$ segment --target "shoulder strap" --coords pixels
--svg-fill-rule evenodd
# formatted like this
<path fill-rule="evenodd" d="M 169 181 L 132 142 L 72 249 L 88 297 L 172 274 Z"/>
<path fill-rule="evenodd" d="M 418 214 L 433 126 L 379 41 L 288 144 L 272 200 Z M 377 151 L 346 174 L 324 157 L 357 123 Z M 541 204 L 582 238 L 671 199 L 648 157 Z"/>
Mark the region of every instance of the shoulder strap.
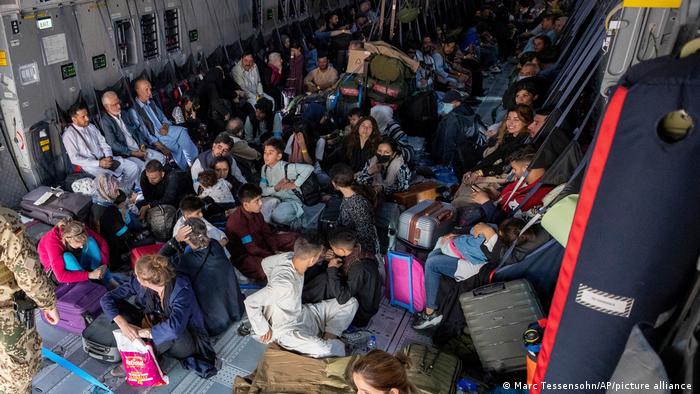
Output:
<path fill-rule="evenodd" d="M 113 394 L 113 391 L 107 386 L 84 370 L 62 357 L 45 347 L 42 347 L 42 355 L 48 359 L 65 368 L 81 379 L 99 388 L 108 394 Z"/>
<path fill-rule="evenodd" d="M 85 138 L 75 126 L 71 123 L 71 124 L 69 127 L 73 129 L 77 135 L 85 145 L 89 148 L 90 145 L 89 144 Z"/>

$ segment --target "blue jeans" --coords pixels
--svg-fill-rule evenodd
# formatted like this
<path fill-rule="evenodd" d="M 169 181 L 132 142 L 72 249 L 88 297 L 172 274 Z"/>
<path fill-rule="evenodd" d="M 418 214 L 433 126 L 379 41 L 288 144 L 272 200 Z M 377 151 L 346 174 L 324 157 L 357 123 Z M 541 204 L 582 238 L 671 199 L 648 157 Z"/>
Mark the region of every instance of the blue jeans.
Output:
<path fill-rule="evenodd" d="M 436 300 L 439 288 L 440 278 L 441 275 L 447 276 L 453 278 L 458 266 L 458 259 L 449 256 L 443 255 L 439 249 L 435 249 L 429 254 L 425 264 L 424 282 L 426 294 L 426 307 L 432 309 L 437 309 Z"/>
<path fill-rule="evenodd" d="M 98 244 L 94 239 L 90 237 L 82 249 L 80 261 L 79 262 L 71 252 L 64 252 L 63 256 L 64 260 L 65 269 L 69 271 L 93 271 L 102 265 L 100 251 Z M 109 269 L 106 269 L 102 279 L 103 284 L 108 285 L 113 278 Z"/>

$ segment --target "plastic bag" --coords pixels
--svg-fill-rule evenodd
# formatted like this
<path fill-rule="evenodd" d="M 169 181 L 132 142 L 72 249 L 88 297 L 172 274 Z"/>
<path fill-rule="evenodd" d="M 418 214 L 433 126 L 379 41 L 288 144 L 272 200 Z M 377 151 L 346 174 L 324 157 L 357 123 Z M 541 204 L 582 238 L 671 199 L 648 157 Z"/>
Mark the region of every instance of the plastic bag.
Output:
<path fill-rule="evenodd" d="M 141 339 L 131 341 L 119 330 L 114 330 L 113 333 L 122 358 L 122 363 L 125 371 L 127 383 L 132 386 L 139 387 L 147 387 L 168 385 L 169 381 L 168 377 L 163 373 L 157 361 L 153 347 L 151 344 L 144 343 Z"/>

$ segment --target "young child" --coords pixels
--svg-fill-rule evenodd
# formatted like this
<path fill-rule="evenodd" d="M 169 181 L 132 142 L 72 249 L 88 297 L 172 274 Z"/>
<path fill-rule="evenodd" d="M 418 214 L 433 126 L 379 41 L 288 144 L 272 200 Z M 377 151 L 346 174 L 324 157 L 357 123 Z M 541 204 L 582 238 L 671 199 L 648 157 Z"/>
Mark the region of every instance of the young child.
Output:
<path fill-rule="evenodd" d="M 186 220 L 193 218 L 198 218 L 203 220 L 207 228 L 207 234 L 210 239 L 218 241 L 224 249 L 229 241 L 225 233 L 221 230 L 215 227 L 205 219 L 203 213 L 205 205 L 201 198 L 194 196 L 185 196 L 182 200 L 179 207 L 182 215 L 177 221 L 173 229 L 173 237 L 177 234 L 178 230 L 183 226 Z M 227 250 L 226 252 L 228 257 L 231 258 Z"/>
<path fill-rule="evenodd" d="M 481 268 L 489 261 L 498 263 L 514 241 L 521 250 L 511 256 L 510 260 L 514 262 L 521 259 L 534 249 L 531 245 L 523 248 L 527 242 L 535 239 L 534 229 L 530 228 L 520 236 L 520 232 L 525 225 L 525 221 L 518 219 L 510 219 L 503 222 L 496 231 L 491 225 L 484 223 L 479 223 L 472 227 L 470 235 L 460 235 L 450 234 L 439 239 L 435 250 L 430 253 L 425 264 L 426 309 L 417 315 L 413 324 L 413 329 L 424 329 L 436 326 L 441 322 L 443 316 L 436 312 L 439 306 L 437 298 L 441 274 L 459 282 L 480 274 Z"/>
<path fill-rule="evenodd" d="M 218 204 L 234 204 L 235 202 L 234 198 L 231 192 L 232 185 L 227 180 L 218 178 L 214 169 L 209 169 L 201 172 L 198 176 L 198 181 L 202 189 L 199 194 L 199 198 L 210 197 Z"/>
<path fill-rule="evenodd" d="M 301 195 L 300 187 L 314 171 L 314 167 L 307 164 L 291 164 L 282 160 L 285 147 L 281 139 L 271 138 L 265 141 L 263 154 L 264 164 L 261 170 L 260 186 L 262 190 L 263 202 L 262 213 L 267 223 L 273 222 L 280 225 L 289 225 L 296 219 L 303 215 L 303 203 L 299 196 Z"/>
<path fill-rule="evenodd" d="M 262 203 L 262 191 L 260 187 L 254 184 L 244 184 L 239 188 L 238 197 L 241 203 L 240 207 L 236 208 L 228 218 L 226 225 L 226 235 L 232 240 L 229 247 L 231 254 L 235 256 L 234 265 L 246 276 L 257 281 L 266 281 L 266 276 L 261 266 L 262 259 L 275 254 L 292 250 L 298 234 L 293 232 L 275 233 L 265 221 L 261 213 Z"/>

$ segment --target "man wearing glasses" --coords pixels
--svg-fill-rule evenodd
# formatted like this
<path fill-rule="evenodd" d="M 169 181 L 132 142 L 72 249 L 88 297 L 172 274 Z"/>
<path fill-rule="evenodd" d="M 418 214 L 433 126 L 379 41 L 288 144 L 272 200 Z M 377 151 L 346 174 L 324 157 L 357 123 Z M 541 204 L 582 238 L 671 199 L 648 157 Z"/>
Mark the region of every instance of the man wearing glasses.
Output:
<path fill-rule="evenodd" d="M 108 115 L 100 118 L 100 123 L 105 139 L 112 149 L 114 155 L 124 157 L 137 165 L 139 174 L 144 170 L 146 161 L 157 160 L 165 165 L 166 157 L 171 158 L 172 154 L 165 146 L 154 137 L 144 134 L 138 124 L 132 118 L 130 112 L 121 110 L 121 101 L 115 92 L 108 91 L 103 94 L 101 101 Z"/>

